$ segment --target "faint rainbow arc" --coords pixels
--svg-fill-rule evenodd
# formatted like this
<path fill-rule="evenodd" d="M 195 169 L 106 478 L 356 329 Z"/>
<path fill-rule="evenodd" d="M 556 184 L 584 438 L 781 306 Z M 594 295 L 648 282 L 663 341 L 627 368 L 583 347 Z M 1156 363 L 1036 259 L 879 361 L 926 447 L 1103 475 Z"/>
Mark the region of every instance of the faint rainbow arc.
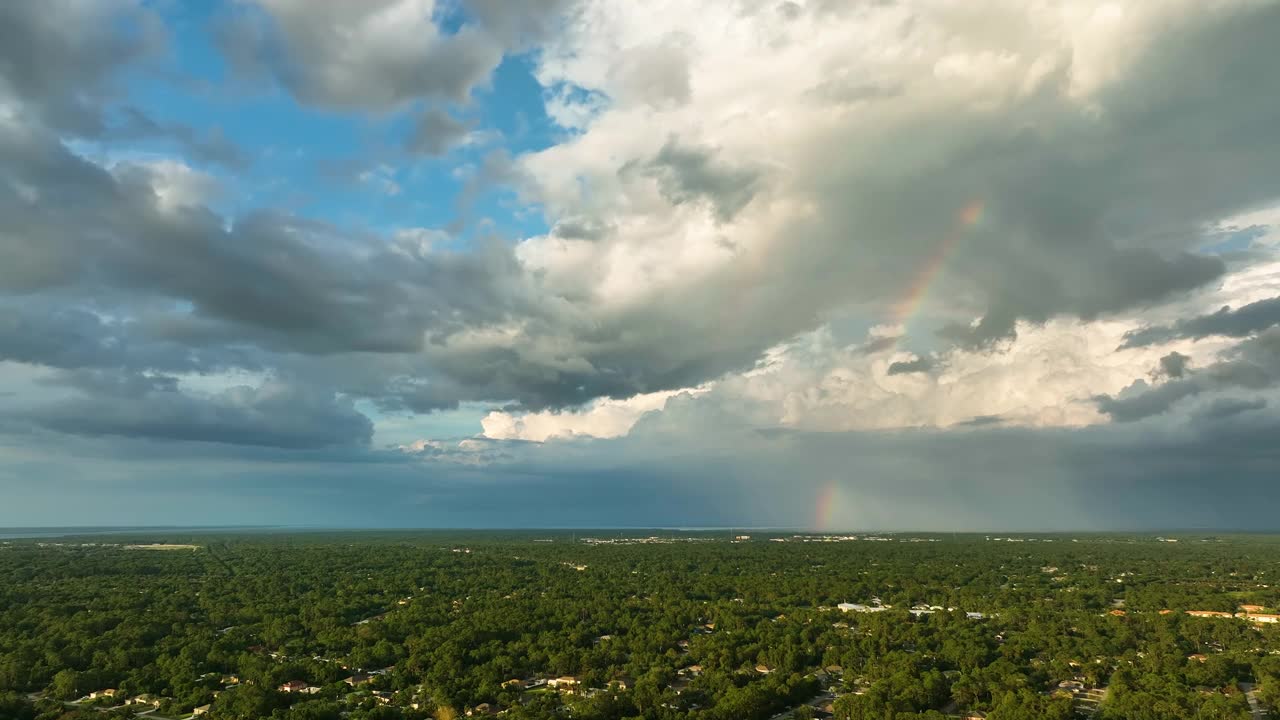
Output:
<path fill-rule="evenodd" d="M 823 531 L 831 529 L 832 518 L 834 513 L 839 489 L 835 480 L 830 480 L 818 490 L 816 500 L 813 521 L 813 529 Z"/>
<path fill-rule="evenodd" d="M 900 299 L 892 307 L 890 314 L 890 321 L 892 325 L 905 326 L 918 313 L 932 290 L 947 261 L 967 231 L 982 221 L 986 205 L 980 200 L 974 200 L 962 207 L 957 214 L 956 222 L 917 271 Z"/>
<path fill-rule="evenodd" d="M 973 200 L 961 208 L 951 228 L 915 274 L 905 293 L 892 307 L 889 318 L 892 325 L 906 326 L 923 306 L 948 260 L 967 231 L 982 222 L 985 211 L 985 203 L 980 200 Z M 814 530 L 827 531 L 832 529 L 832 522 L 839 500 L 840 486 L 831 478 L 817 492 L 812 525 Z"/>

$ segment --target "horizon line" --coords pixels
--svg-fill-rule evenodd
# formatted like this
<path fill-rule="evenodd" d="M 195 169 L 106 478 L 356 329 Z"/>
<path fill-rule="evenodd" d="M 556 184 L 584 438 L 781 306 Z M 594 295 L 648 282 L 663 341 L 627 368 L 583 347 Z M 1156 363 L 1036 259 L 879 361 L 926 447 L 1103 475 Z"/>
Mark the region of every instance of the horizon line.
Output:
<path fill-rule="evenodd" d="M 0 525 L 0 531 L 54 531 L 77 530 L 120 531 L 275 530 L 354 532 L 472 531 L 493 532 L 564 532 L 599 531 L 639 531 L 643 530 L 697 532 L 741 531 L 764 532 L 789 532 L 819 536 L 862 534 L 986 535 L 1021 535 L 1114 534 L 1135 533 L 1139 534 L 1186 533 L 1280 534 L 1280 528 L 1174 527 L 1112 528 L 1024 530 L 990 528 L 954 530 L 915 528 L 816 529 L 798 526 L 706 525 L 644 525 L 484 526 L 390 526 L 259 524 L 206 524 L 122 525 L 98 525 Z"/>

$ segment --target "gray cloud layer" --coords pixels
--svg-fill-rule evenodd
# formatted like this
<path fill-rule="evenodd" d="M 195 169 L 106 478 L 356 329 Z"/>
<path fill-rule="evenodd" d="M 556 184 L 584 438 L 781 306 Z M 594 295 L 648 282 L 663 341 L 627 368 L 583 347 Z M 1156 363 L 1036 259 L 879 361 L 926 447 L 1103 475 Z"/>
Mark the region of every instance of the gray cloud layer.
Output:
<path fill-rule="evenodd" d="M 332 394 L 279 385 L 233 388 L 209 397 L 196 397 L 179 391 L 173 380 L 111 377 L 72 377 L 66 382 L 86 394 L 47 404 L 24 414 L 24 418 L 41 427 L 65 433 L 93 436 L 107 435 L 165 440 L 191 441 L 301 449 L 367 444 L 372 436 L 372 423 L 347 401 L 336 401 Z"/>
<path fill-rule="evenodd" d="M 128 518 L 137 496 L 119 494 L 114 486 L 71 482 L 88 461 L 105 474 L 126 473 L 130 484 L 156 503 L 174 493 L 188 523 L 256 522 L 260 510 L 265 522 L 319 525 L 508 527 L 545 526 L 759 525 L 811 527 L 819 500 L 829 507 L 830 529 L 1024 530 L 1029 531 L 1134 528 L 1271 528 L 1280 504 L 1262 492 L 1248 504 L 1220 489 L 1226 480 L 1244 487 L 1267 487 L 1280 456 L 1274 440 L 1280 430 L 1280 416 L 1265 402 L 1213 403 L 1207 410 L 1103 427 L 1043 430 L 978 426 L 963 431 L 843 432 L 760 431 L 736 422 L 734 409 L 687 399 L 666 413 L 652 415 L 627 439 L 569 441 L 556 446 L 492 441 L 472 450 L 434 448 L 415 456 L 348 447 L 238 447 L 184 439 L 164 444 L 137 439 L 70 438 L 34 433 L 17 440 L 40 457 L 21 466 L 23 474 L 45 478 L 48 494 L 30 493 L 30 483 L 13 483 L 0 522 L 16 523 L 16 508 L 29 518 L 43 512 L 75 522 L 85 510 Z M 82 506 L 66 506 L 58 492 L 76 493 Z M 571 503 L 546 503 L 546 497 L 573 498 Z M 192 435 L 189 419 L 184 426 L 173 434 Z M 7 468 L 0 465 L 0 482 L 7 482 Z M 483 453 L 486 463 L 466 462 Z M 0 434 L 0 453 L 10 449 Z"/>
<path fill-rule="evenodd" d="M 60 2 L 7 2 L 0 5 L 0 90 L 19 98 L 25 113 L 33 120 L 58 129 L 82 135 L 103 134 L 108 123 L 103 114 L 103 103 L 117 95 L 113 74 L 122 65 L 151 53 L 163 42 L 164 32 L 158 20 L 143 10 L 113 2 L 90 3 Z"/>
<path fill-rule="evenodd" d="M 891 376 L 894 375 L 918 373 L 926 373 L 933 369 L 934 365 L 934 361 L 930 357 L 924 356 L 919 356 L 911 360 L 892 362 L 887 369 L 887 374 Z"/>
<path fill-rule="evenodd" d="M 369 442 L 369 423 L 343 397 L 367 398 L 384 408 L 428 411 L 479 400 L 536 410 L 693 385 L 754 365 L 767 348 L 818 325 L 832 311 L 852 305 L 879 306 L 898 297 L 955 227 L 957 210 L 982 198 L 987 223 L 972 230 L 936 288 L 982 321 L 951 333 L 961 345 L 980 346 L 1011 335 L 1018 319 L 1040 322 L 1061 314 L 1090 318 L 1149 305 L 1214 281 L 1226 270 L 1222 260 L 1194 253 L 1203 223 L 1280 196 L 1280 77 L 1275 72 L 1280 9 L 1264 5 L 1179 24 L 1085 110 L 1065 93 L 1072 66 L 1066 59 L 1039 91 L 1010 100 L 1000 112 L 913 102 L 937 88 L 891 83 L 884 92 L 816 92 L 816 103 L 875 105 L 868 122 L 833 122 L 812 142 L 813 171 L 779 178 L 752 157 L 737 157 L 690 138 L 617 160 L 622 182 L 653 183 L 661 200 L 679 209 L 704 207 L 733 247 L 734 221 L 785 191 L 814 211 L 794 221 L 758 256 L 737 258 L 696 282 L 676 284 L 644 302 L 607 306 L 524 265 L 510 244 L 496 237 L 463 251 L 435 251 L 270 209 L 225 218 L 200 202 L 166 200 L 164 179 L 144 165 L 103 167 L 74 152 L 66 139 L 104 134 L 112 124 L 103 107 L 124 112 L 113 85 L 122 66 L 139 60 L 163 32 L 140 10 L 106 22 L 85 5 L 6 3 L 0 11 L 0 79 L 23 111 L 0 128 L 0 358 L 54 368 L 118 373 L 124 388 L 82 380 L 66 383 L 74 396 L 28 411 L 25 421 L 58 432 L 307 447 Z M 226 20 L 220 46 L 241 71 L 268 78 L 305 104 L 378 112 L 429 102 L 464 102 L 510 50 L 544 36 L 566 5 L 548 1 L 511 14 L 498 4 L 472 0 L 473 21 L 444 34 L 427 18 L 410 18 L 404 27 L 366 22 L 390 4 L 274 1 Z M 1153 417 L 1206 390 L 1271 388 L 1277 374 L 1265 332 L 1234 357 L 1195 373 L 1165 367 L 1169 381 L 1097 402 L 1117 422 Z M 271 371 L 285 383 L 202 396 L 140 377 L 234 369 Z M 1256 305 L 1176 325 L 1167 337 L 1258 332 L 1276 308 Z M 557 235 L 607 247 L 618 231 L 616 219 L 587 205 L 555 218 Z M 143 121 L 133 124 L 227 165 L 238 161 L 217 135 Z M 497 155 L 476 174 L 510 183 L 536 201 L 542 188 L 516 163 Z M 450 116 L 427 111 L 420 151 L 440 152 L 459 136 Z M 924 357 L 890 366 L 889 375 L 930 369 Z M 947 110 L 947 137 L 934 146 L 941 110 Z M 693 85 L 662 97 L 690 101 Z"/>
<path fill-rule="evenodd" d="M 1187 372 L 1181 361 L 1172 361 L 1171 366 L 1177 373 L 1165 369 L 1171 380 L 1151 388 L 1144 380 L 1137 381 L 1117 397 L 1101 396 L 1097 398 L 1099 409 L 1117 421 L 1128 422 L 1167 412 L 1179 402 L 1209 392 L 1229 390 L 1260 391 L 1280 384 L 1280 330 L 1273 329 L 1240 344 L 1230 351 L 1227 358 L 1197 372 Z"/>
<path fill-rule="evenodd" d="M 717 157 L 711 149 L 683 146 L 673 137 L 660 150 L 654 158 L 645 165 L 643 171 L 657 179 L 661 193 L 671 204 L 678 205 L 688 202 L 703 201 L 709 204 L 719 220 L 728 222 L 754 198 L 760 178 L 758 173 L 748 168 L 732 167 Z M 622 172 L 630 171 L 630 167 L 624 166 Z"/>
<path fill-rule="evenodd" d="M 513 5 L 471 0 L 464 4 L 477 21 L 450 33 L 442 32 L 426 6 L 400 3 L 395 0 L 367 0 L 352 3 L 339 0 L 261 0 L 256 6 L 243 8 L 223 20 L 214 34 L 218 45 L 235 71 L 247 78 L 270 78 L 302 102 L 325 107 L 362 110 L 386 110 L 425 99 L 466 102 L 472 89 L 484 83 L 508 50 L 520 48 L 545 34 L 568 4 L 559 0 L 540 0 Z"/>
<path fill-rule="evenodd" d="M 1122 348 L 1140 347 L 1164 343 L 1179 339 L 1199 340 L 1211 336 L 1244 337 L 1280 323 L 1280 298 L 1270 298 L 1247 304 L 1235 309 L 1224 307 L 1214 313 L 1181 320 L 1169 326 L 1158 326 L 1148 327 L 1128 333 Z"/>
<path fill-rule="evenodd" d="M 415 153 L 433 156 L 442 155 L 465 138 L 470 128 L 467 124 L 456 119 L 444 111 L 434 108 L 425 112 L 419 120 L 407 145 L 408 149 Z"/>

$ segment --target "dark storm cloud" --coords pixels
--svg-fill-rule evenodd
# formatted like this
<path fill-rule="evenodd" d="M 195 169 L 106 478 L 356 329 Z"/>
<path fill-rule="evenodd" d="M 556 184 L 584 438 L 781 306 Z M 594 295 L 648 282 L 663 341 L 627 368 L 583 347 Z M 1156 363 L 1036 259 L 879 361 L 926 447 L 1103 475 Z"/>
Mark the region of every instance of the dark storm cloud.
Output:
<path fill-rule="evenodd" d="M 144 168 L 125 169 L 114 174 L 79 157 L 38 132 L 0 131 L 0 160 L 42 200 L 36 204 L 11 185 L 0 189 L 0 293 L 81 292 L 91 295 L 95 287 L 191 303 L 190 314 L 176 313 L 169 323 L 153 324 L 168 339 L 196 344 L 250 342 L 291 351 L 321 353 L 352 351 L 411 352 L 420 348 L 426 331 L 443 336 L 459 328 L 501 319 L 513 300 L 501 297 L 520 285 L 511 251 L 496 244 L 472 252 L 429 254 L 372 240 L 364 243 L 325 224 L 268 212 L 247 215 L 227 228 L 223 219 L 202 207 L 166 207 L 157 196 L 156 181 Z"/>
<path fill-rule="evenodd" d="M 1181 378 L 1186 374 L 1190 359 L 1189 356 L 1174 351 L 1162 357 L 1159 362 L 1159 367 L 1155 373 L 1159 376 L 1164 376 L 1170 378 Z"/>
<path fill-rule="evenodd" d="M 465 102 L 472 88 L 486 80 L 502 59 L 506 47 L 501 38 L 469 24 L 451 34 L 441 33 L 428 13 L 411 18 L 394 0 L 371 0 L 355 3 L 330 0 L 266 0 L 257 6 L 239 8 L 217 26 L 214 39 L 232 67 L 241 75 L 250 78 L 270 78 L 302 102 L 330 108 L 388 110 L 422 98 Z M 376 16 L 390 12 L 399 13 L 393 22 Z"/>
<path fill-rule="evenodd" d="M 126 439 L 105 444 L 94 438 L 31 435 L 20 440 L 27 446 L 54 447 L 27 471 L 60 478 L 75 477 L 86 461 L 99 465 L 127 458 L 131 485 L 173 482 L 174 460 L 184 464 L 183 498 L 210 482 L 220 494 L 267 503 L 307 504 L 307 518 L 334 517 L 356 524 L 497 526 L 560 525 L 731 525 L 810 526 L 817 499 L 837 487 L 830 527 L 855 529 L 1058 530 L 1191 527 L 1268 528 L 1280 505 L 1264 496 L 1246 505 L 1219 490 L 1215 478 L 1265 486 L 1279 460 L 1280 418 L 1263 403 L 1213 404 L 1206 411 L 1118 425 L 1073 429 L 1033 429 L 977 424 L 963 431 L 852 432 L 759 431 L 743 424 L 732 408 L 688 400 L 673 412 L 651 414 L 629 437 L 610 440 L 579 439 L 550 445 L 489 440 L 468 448 L 455 442 L 423 447 L 408 454 L 354 448 L 234 447 L 210 442 L 199 448 Z M 67 481 L 67 492 L 94 493 L 94 487 Z M 574 497 L 573 503 L 545 504 L 548 497 Z"/>
<path fill-rule="evenodd" d="M 1269 298 L 1244 305 L 1234 309 L 1226 305 L 1214 313 L 1181 320 L 1169 326 L 1150 326 L 1126 333 L 1121 349 L 1154 345 L 1181 339 L 1197 340 L 1213 336 L 1244 337 L 1280 323 L 1280 298 Z"/>
<path fill-rule="evenodd" d="M 1184 400 L 1207 393 L 1237 390 L 1258 391 L 1273 387 L 1280 382 L 1280 330 L 1273 329 L 1241 343 L 1229 351 L 1226 358 L 1197 372 L 1185 373 L 1153 387 L 1141 379 L 1114 397 L 1106 395 L 1095 398 L 1099 409 L 1117 422 L 1130 422 L 1165 413 Z"/>
<path fill-rule="evenodd" d="M 1099 410 L 1118 422 L 1131 422 L 1166 412 L 1177 402 L 1203 392 L 1206 386 L 1203 382 L 1189 379 L 1151 387 L 1144 381 L 1137 381 L 1116 396 L 1102 395 L 1095 398 Z"/>
<path fill-rule="evenodd" d="M 35 407 L 15 415 L 21 420 L 49 430 L 75 435 L 96 436 L 116 436 L 302 449 L 367 444 L 372 436 L 372 423 L 345 401 L 335 398 L 333 394 L 278 384 L 267 384 L 257 388 L 235 387 L 208 397 L 195 397 L 179 390 L 173 379 L 78 373 L 65 378 L 66 384 L 86 393 L 80 396 Z"/>
<path fill-rule="evenodd" d="M 240 509 L 200 516 L 203 522 L 243 522 L 245 500 L 274 507 L 270 522 L 335 522 L 371 526 L 737 526 L 812 527 L 817 499 L 828 496 L 830 529 L 1053 530 L 1168 528 L 1272 528 L 1280 502 L 1263 493 L 1247 504 L 1221 489 L 1221 478 L 1246 486 L 1267 487 L 1280 454 L 1273 439 L 1280 433 L 1280 418 L 1265 408 L 1217 419 L 1200 418 L 1174 427 L 1145 423 L 1082 429 L 971 428 L 963 432 L 820 433 L 744 431 L 741 427 L 707 426 L 705 435 L 689 434 L 687 426 L 617 440 L 576 440 L 551 449 L 537 444 L 505 442 L 478 451 L 508 455 L 493 464 L 459 462 L 460 447 L 408 455 L 353 448 L 310 450 L 149 443 L 125 439 L 106 444 L 92 438 L 26 437 L 22 442 L 61 450 L 45 453 L 28 469 L 80 499 L 101 497 L 94 509 L 112 507 L 115 485 L 73 481 L 86 461 L 101 465 L 129 459 L 130 487 L 173 488 L 176 471 L 185 479 L 173 507 L 190 509 L 192 495 L 233 501 Z M 194 452 L 201 462 L 178 465 Z M 547 503 L 546 498 L 573 498 L 573 502 Z"/>
<path fill-rule="evenodd" d="M 987 348 L 1000 342 L 1016 338 L 1017 313 L 1009 307 L 1000 306 L 987 312 L 975 324 L 949 324 L 939 330 L 938 335 L 952 342 L 958 347 L 971 350 Z"/>
<path fill-rule="evenodd" d="M 428 411 L 476 398 L 500 402 L 515 399 L 540 407 L 581 403 L 598 390 L 628 392 L 640 379 L 603 376 L 584 370 L 563 373 L 549 368 L 558 361 L 508 349 L 453 349 L 447 342 L 456 333 L 518 317 L 536 333 L 562 332 L 564 322 L 553 305 L 543 308 L 508 245 L 497 240 L 479 242 L 466 252 L 426 252 L 412 244 L 345 233 L 328 225 L 278 213 L 258 212 L 229 223 L 201 206 L 166 206 L 158 194 L 157 179 L 144 167 L 120 167 L 113 173 L 80 157 L 37 129 L 0 127 L 0 155 L 6 171 L 22 182 L 0 185 L 0 294 L 44 299 L 9 303 L 17 311 L 0 322 L 0 333 L 11 336 L 2 353 L 8 358 L 60 367 L 120 367 L 202 372 L 298 363 L 294 354 L 332 355 L 358 353 L 405 355 L 405 360 L 335 362 L 333 371 L 311 375 L 327 387 L 356 387 L 385 404 Z M 101 300 L 119 302 L 98 313 L 77 308 Z M 104 319 L 123 309 L 130 320 Z"/>
<path fill-rule="evenodd" d="M 813 209 L 784 228 L 758 253 L 750 253 L 693 283 L 668 287 L 646 307 L 609 317 L 592 333 L 631 339 L 619 353 L 609 342 L 589 342 L 575 328 L 566 337 L 600 375 L 623 381 L 588 385 L 630 391 L 670 389 L 677 380 L 697 382 L 750 365 L 764 350 L 816 326 L 837 306 L 885 304 L 900 297 L 952 236 L 956 247 L 929 286 L 931 298 L 948 298 L 948 306 L 933 311 L 983 319 L 953 330 L 952 341 L 969 348 L 987 348 L 1014 336 L 1017 321 L 1043 322 L 1064 315 L 1088 320 L 1156 305 L 1219 279 L 1227 268 L 1221 258 L 1197 254 L 1206 224 L 1280 196 L 1280 147 L 1265 128 L 1280 124 L 1280 77 L 1261 69 L 1275 65 L 1280 9 L 1267 6 L 1224 12 L 1177 27 L 1177 42 L 1158 42 L 1084 108 L 1068 94 L 1069 65 L 1050 75 L 1044 88 L 1003 105 L 1000 113 L 930 104 L 932 85 L 869 105 L 854 123 L 836 124 L 813 141 L 808 163 L 779 183 L 766 174 L 757 182 L 702 178 L 705 168 L 735 168 L 740 160 L 671 141 L 661 164 L 654 154 L 619 163 L 623 184 L 648 167 L 673 199 L 695 198 L 723 217 L 772 202 L 786 185 L 782 200 Z M 962 224 L 964 210 L 980 200 L 980 221 Z M 752 193 L 749 206 L 736 201 Z M 1217 166 L 1223 173 L 1196 172 Z"/>
<path fill-rule="evenodd" d="M 1242 413 L 1264 409 L 1267 405 L 1267 401 L 1262 398 L 1249 399 L 1229 398 L 1220 398 L 1213 401 L 1207 406 L 1198 412 L 1198 416 L 1210 420 L 1221 420 Z"/>
<path fill-rule="evenodd" d="M 1280 121 L 1280 81 L 1261 70 L 1276 62 L 1274 45 L 1263 39 L 1280 30 L 1280 9 L 1267 4 L 1224 14 L 1179 28 L 1176 41 L 1159 41 L 1120 79 L 1097 95 L 1098 116 L 1089 117 L 1059 95 L 1069 72 L 1004 110 L 998 126 L 986 114 L 958 111 L 951 117 L 942 159 L 885 173 L 936 132 L 937 115 L 893 114 L 896 100 L 876 104 L 845 130 L 833 131 L 821 147 L 859 147 L 878 139 L 879 145 L 849 159 L 831 151 L 806 179 L 825 211 L 815 214 L 814 225 L 788 233 L 787 256 L 771 266 L 772 273 L 806 279 L 791 296 L 794 309 L 835 296 L 892 297 L 956 228 L 960 208 L 981 200 L 982 221 L 967 227 L 936 284 L 936 295 L 967 299 L 983 322 L 959 342 L 972 347 L 1009 337 L 1018 318 L 1038 322 L 1062 314 L 1088 318 L 1156 303 L 1212 281 L 1225 271 L 1222 260 L 1192 253 L 1207 222 L 1280 196 L 1280 148 L 1263 128 Z M 868 134 L 880 112 L 894 121 L 882 134 Z M 1222 168 L 1218 175 L 1191 169 Z M 908 87 L 901 101 L 916 97 Z"/>
<path fill-rule="evenodd" d="M 1004 422 L 1004 418 L 998 415 L 984 415 L 977 416 L 956 424 L 963 427 L 982 427 L 998 425 Z"/>
<path fill-rule="evenodd" d="M 63 0 L 40 2 L 20 1 L 0 3 L 0 95 L 6 90 L 22 102 L 24 113 L 33 120 L 72 134 L 91 136 L 100 134 L 106 127 L 102 104 L 116 95 L 113 73 L 124 65 L 158 49 L 165 36 L 158 19 L 146 11 L 120 1 L 70 2 Z"/>
<path fill-rule="evenodd" d="M 627 440 L 601 441 L 596 462 L 666 466 L 645 454 L 676 455 L 700 445 L 698 470 L 717 466 L 717 473 L 738 479 L 744 487 L 737 492 L 746 497 L 759 492 L 758 516 L 780 524 L 806 524 L 818 491 L 832 482 L 840 488 L 847 527 L 1033 527 L 1097 527 L 1170 526 L 1269 527 L 1268 514 L 1280 508 L 1280 503 L 1247 510 L 1213 490 L 1209 478 L 1246 478 L 1255 483 L 1267 483 L 1280 457 L 1274 438 L 1280 427 L 1280 416 L 1266 408 L 1236 413 L 1167 416 L 1129 424 L 1056 429 L 980 426 L 961 432 L 926 430 L 833 433 L 792 431 L 766 436 L 744 433 L 731 408 L 708 407 L 693 400 L 676 413 L 654 414 Z M 1095 501 L 1099 493 L 1109 498 L 1104 508 Z M 785 490 L 775 482 L 777 477 L 789 477 Z"/>
<path fill-rule="evenodd" d="M 713 208 L 715 216 L 723 222 L 729 221 L 751 201 L 757 191 L 760 180 L 759 173 L 752 169 L 732 166 L 719 158 L 713 150 L 683 145 L 672 137 L 640 171 L 656 178 L 661 192 L 668 201 L 675 204 L 698 201 L 705 201 Z M 624 168 L 623 173 L 629 172 L 632 168 Z"/>
<path fill-rule="evenodd" d="M 91 312 L 82 309 L 0 302 L 0 359 L 63 368 L 130 366 L 140 364 L 144 367 L 171 369 L 193 369 L 188 349 L 180 346 L 166 347 L 150 347 L 140 351 L 128 338 L 132 333 L 131 323 L 108 321 Z"/>
<path fill-rule="evenodd" d="M 249 366 L 285 368 L 314 387 L 349 392 L 387 406 L 429 411 L 476 399 L 537 409 L 683 387 L 754 366 L 764 350 L 815 326 L 835 308 L 898 297 L 956 225 L 956 212 L 979 197 L 987 219 L 971 228 L 937 282 L 936 294 L 983 318 L 958 341 L 976 347 L 1011 336 L 1017 319 L 1041 321 L 1063 313 L 1087 318 L 1149 305 L 1220 277 L 1222 261 L 1190 253 L 1205 222 L 1280 195 L 1280 148 L 1269 129 L 1280 124 L 1280 76 L 1273 72 L 1280 11 L 1260 7 L 1187 23 L 1096 98 L 1097 112 L 1083 112 L 1060 86 L 1013 100 L 1001 114 L 945 108 L 948 133 L 938 136 L 938 113 L 909 113 L 832 126 L 814 145 L 822 160 L 785 182 L 810 212 L 787 227 L 762 257 L 736 261 L 696 282 L 673 285 L 646 302 L 603 311 L 580 291 L 550 285 L 518 261 L 510 243 L 495 238 L 460 252 L 430 252 L 269 209 L 234 218 L 164 199 L 163 181 L 143 167 L 105 169 L 72 152 L 53 121 L 0 124 L 0 295 L 40 298 L 63 342 L 32 340 L 28 324 L 0 324 L 14 342 L 3 350 L 10 357 L 54 366 L 197 372 Z M 383 109 L 463 96 L 495 66 L 508 39 L 537 31 L 542 19 L 499 30 L 494 5 L 472 4 L 477 23 L 453 34 L 435 35 L 428 17 L 409 43 L 385 43 L 362 21 L 386 3 L 280 2 L 237 16 L 223 43 L 306 102 L 333 107 Z M 704 204 L 733 240 L 731 224 L 777 192 L 765 166 L 675 138 L 622 166 L 675 203 Z M 117 44 L 67 41 L 54 34 L 49 44 L 68 50 L 48 68 L 27 68 L 30 58 L 5 56 L 4 80 L 40 121 L 68 101 L 109 87 Z M 472 173 L 458 202 L 465 211 L 482 191 L 501 184 L 531 185 L 518 158 L 495 150 Z M 557 232 L 608 243 L 611 227 L 589 208 L 572 207 Z M 41 36 L 40 17 L 6 5 L 6 19 Z M 906 86 L 900 94 L 867 104 L 867 112 L 888 112 L 914 96 Z M 914 160 L 927 139 L 938 139 L 938 154 Z M 95 319 L 74 313 L 97 301 Z M 1195 394 L 1170 382 L 1160 392 Z M 1159 233 L 1146 229 L 1150 218 L 1162 219 Z M 1143 416 L 1118 405 L 1113 415 Z M 68 33 L 94 31 L 71 23 Z"/>
<path fill-rule="evenodd" d="M 552 234 L 558 237 L 568 239 L 588 240 L 595 241 L 606 237 L 612 229 L 611 225 L 601 219 L 588 217 L 572 217 L 561 219 L 552 229 Z"/>
<path fill-rule="evenodd" d="M 130 372 L 153 371 L 185 373 L 194 372 L 214 372 L 233 369 L 262 370 L 268 354 L 248 345 L 236 342 L 218 343 L 194 343 L 191 334 L 177 328 L 188 328 L 195 320 L 183 314 L 173 314 L 171 302 L 153 308 L 145 304 L 132 306 L 132 317 L 124 318 L 91 310 L 96 303 L 76 304 L 22 297 L 8 300 L 0 299 L 0 359 L 61 369 L 117 369 Z"/>
<path fill-rule="evenodd" d="M 887 369 L 887 375 L 891 376 L 903 374 L 927 373 L 933 369 L 935 364 L 934 360 L 927 356 L 918 356 L 910 360 L 897 361 L 890 364 Z"/>
<path fill-rule="evenodd" d="M 1268 528 L 1280 502 L 1268 498 L 1246 506 L 1217 489 L 1214 478 L 1266 485 L 1280 456 L 1274 437 L 1280 430 L 1280 418 L 1264 406 L 1235 413 L 1193 415 L 1171 423 L 1154 421 L 1073 429 L 1034 429 L 977 424 L 963 431 L 817 432 L 782 430 L 765 433 L 734 423 L 733 411 L 691 401 L 682 412 L 653 414 L 630 437 L 608 440 L 578 440 L 556 444 L 500 443 L 512 457 L 477 467 L 461 467 L 453 457 L 459 450 L 430 453 L 423 472 L 431 477 L 468 477 L 471 483 L 432 497 L 432 510 L 460 522 L 459 513 L 477 522 L 499 526 L 554 517 L 568 525 L 591 524 L 590 517 L 608 517 L 623 525 L 670 524 L 673 517 L 689 518 L 689 523 L 809 527 L 820 497 L 835 529 L 1056 530 L 1193 527 Z M 533 502 L 509 502 L 508 492 L 531 499 L 538 488 L 559 489 L 567 485 L 594 489 L 560 516 L 551 510 L 528 521 L 521 508 Z M 672 488 L 649 495 L 666 501 L 627 502 L 642 488 Z"/>
<path fill-rule="evenodd" d="M 241 170 L 250 162 L 246 154 L 217 128 L 201 131 L 179 122 L 157 123 L 136 107 L 116 104 L 124 96 L 117 75 L 127 65 L 156 54 L 164 46 L 167 34 L 158 17 L 141 6 L 117 0 L 98 2 L 72 2 L 53 0 L 46 2 L 17 1 L 0 4 L 0 94 L 7 91 L 20 101 L 27 120 L 58 132 L 105 141 L 128 139 L 157 139 L 173 141 L 189 159 Z"/>
<path fill-rule="evenodd" d="M 61 372 L 51 377 L 37 381 L 47 386 L 72 388 L 88 395 L 100 395 L 123 399 L 130 399 L 144 396 L 154 392 L 176 392 L 178 388 L 178 380 L 172 376 L 131 372 L 120 372 L 96 369 L 78 369 Z"/>
<path fill-rule="evenodd" d="M 476 374 L 467 352 L 440 365 L 457 368 L 458 380 L 433 369 L 420 354 L 426 342 L 437 352 L 453 334 L 517 315 L 537 323 L 540 312 L 508 244 L 483 240 L 466 252 L 426 252 L 412 243 L 348 234 L 325 224 L 283 214 L 260 212 L 229 222 L 200 206 L 167 206 L 160 196 L 162 180 L 140 165 L 108 171 L 72 153 L 53 138 L 31 127 L 0 126 L 0 172 L 21 181 L 0 184 L 0 305 L 10 311 L 0 318 L 0 358 L 55 367 L 208 372 L 300 364 L 297 355 L 355 355 L 357 359 L 308 375 L 323 387 L 354 387 L 386 405 L 436 409 L 477 397 L 497 401 L 528 397 L 542 404 L 561 402 L 555 374 L 508 351 L 486 364 L 493 376 Z M 368 353 L 398 357 L 384 362 L 358 358 Z"/>
<path fill-rule="evenodd" d="M 1222 275 L 1227 267 L 1220 258 L 1181 252 L 1168 257 L 1149 249 L 1090 248 L 1098 259 L 1099 266 L 1087 268 L 1062 266 L 1060 271 L 1041 268 L 1028 271 L 1045 283 L 1046 293 L 1024 295 L 1020 289 L 994 298 L 985 313 L 975 325 L 950 325 L 940 330 L 940 335 L 967 349 L 985 348 L 1016 337 L 1016 324 L 1019 319 L 1040 323 L 1065 312 L 1086 319 L 1159 302 L 1202 286 Z"/>
<path fill-rule="evenodd" d="M 424 113 L 417 123 L 412 135 L 408 141 L 407 146 L 410 151 L 419 154 L 431 156 L 440 156 L 465 139 L 469 131 L 469 125 L 456 119 L 445 111 L 433 108 Z"/>

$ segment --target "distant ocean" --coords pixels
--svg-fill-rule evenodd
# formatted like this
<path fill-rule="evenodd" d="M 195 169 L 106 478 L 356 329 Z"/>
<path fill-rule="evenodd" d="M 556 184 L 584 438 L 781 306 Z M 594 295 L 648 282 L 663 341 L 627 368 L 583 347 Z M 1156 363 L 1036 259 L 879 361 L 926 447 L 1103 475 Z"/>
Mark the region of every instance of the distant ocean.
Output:
<path fill-rule="evenodd" d="M 279 525 L 281 526 L 111 526 L 0 528 L 0 540 L 31 539 L 115 535 L 161 535 L 227 533 L 324 532 L 378 532 L 395 533 L 420 531 L 425 532 L 473 531 L 488 532 L 560 532 L 591 533 L 698 532 L 806 532 L 802 529 L 793 527 L 705 526 L 669 527 L 629 527 L 619 526 L 603 528 L 354 528 L 335 528 Z"/>
<path fill-rule="evenodd" d="M 152 535 L 256 531 L 268 531 L 280 529 L 274 526 L 212 526 L 202 527 L 180 526 L 99 526 L 97 527 L 43 527 L 21 528 L 0 528 L 0 540 L 11 539 L 33 539 L 90 536 L 99 535 L 136 535 L 141 534 Z"/>

